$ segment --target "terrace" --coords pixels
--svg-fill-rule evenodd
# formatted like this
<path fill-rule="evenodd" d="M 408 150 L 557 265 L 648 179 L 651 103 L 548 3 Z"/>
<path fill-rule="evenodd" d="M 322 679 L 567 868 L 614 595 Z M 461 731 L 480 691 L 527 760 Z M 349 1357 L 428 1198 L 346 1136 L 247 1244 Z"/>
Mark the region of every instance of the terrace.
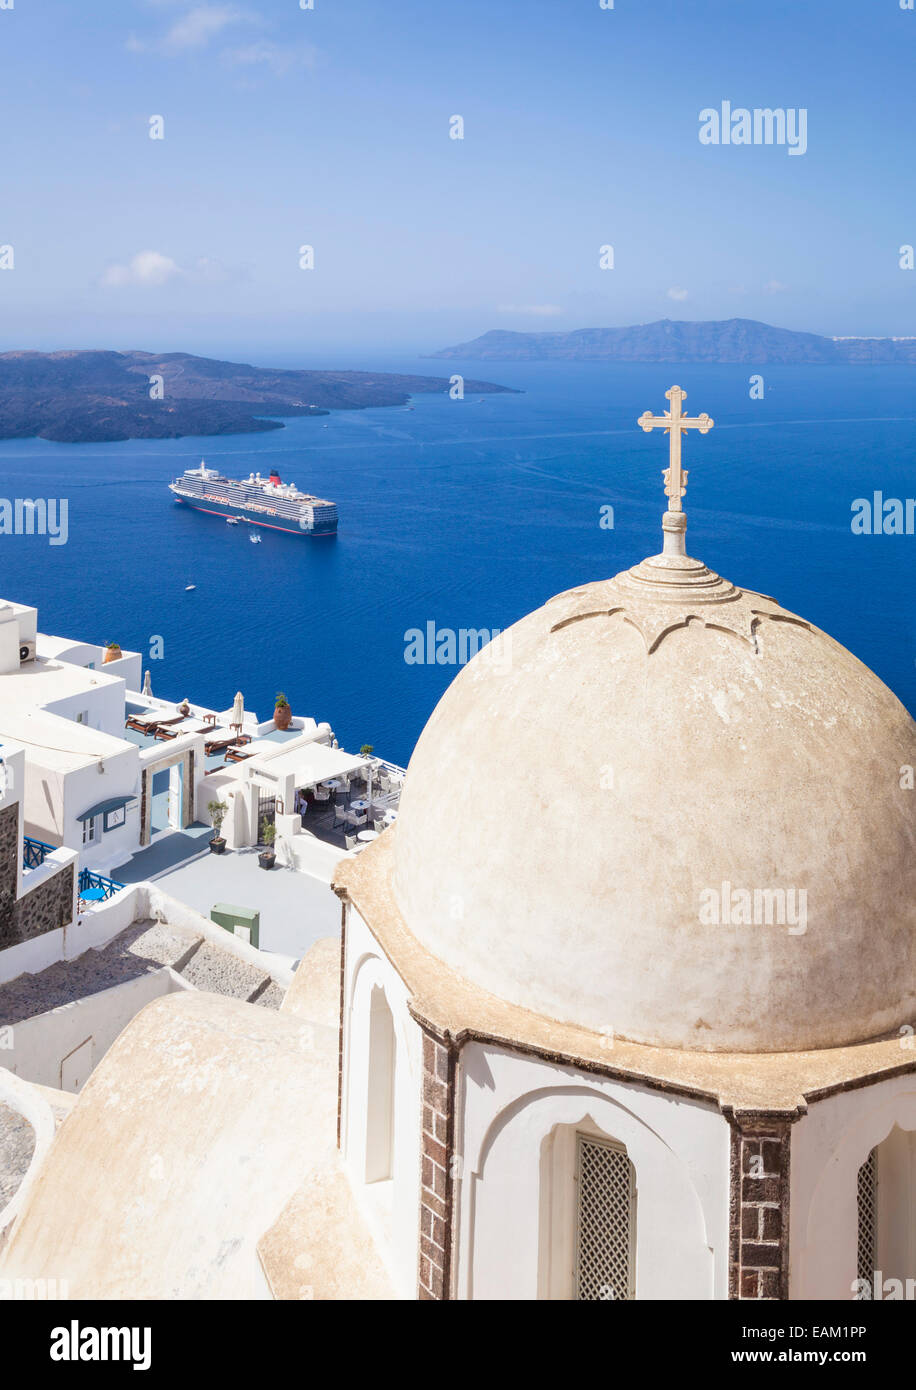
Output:
<path fill-rule="evenodd" d="M 150 879 L 165 892 L 207 918 L 217 902 L 226 902 L 260 911 L 260 949 L 297 961 L 318 938 L 339 935 L 340 905 L 330 886 L 330 878 L 343 853 L 306 835 L 300 838 L 311 841 L 307 869 L 280 865 L 268 872 L 259 867 L 257 846 L 227 851 L 218 857 L 209 852 L 212 827 L 196 823 L 183 830 L 164 833 L 114 871 L 118 879 L 128 885 Z"/>

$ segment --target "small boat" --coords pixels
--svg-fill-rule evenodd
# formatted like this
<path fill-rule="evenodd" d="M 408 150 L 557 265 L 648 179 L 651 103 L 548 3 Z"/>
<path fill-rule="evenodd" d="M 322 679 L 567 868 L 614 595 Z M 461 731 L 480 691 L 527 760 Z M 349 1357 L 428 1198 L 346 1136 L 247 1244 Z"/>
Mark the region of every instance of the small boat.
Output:
<path fill-rule="evenodd" d="M 261 537 L 260 533 L 256 532 L 252 532 L 249 536 L 250 542 L 254 544 L 259 544 L 261 541 Z"/>
<path fill-rule="evenodd" d="M 186 592 L 192 591 L 196 589 L 196 585 L 192 583 L 188 583 L 185 587 Z"/>
<path fill-rule="evenodd" d="M 239 518 L 233 517 L 226 517 L 227 525 L 234 526 L 239 526 Z"/>

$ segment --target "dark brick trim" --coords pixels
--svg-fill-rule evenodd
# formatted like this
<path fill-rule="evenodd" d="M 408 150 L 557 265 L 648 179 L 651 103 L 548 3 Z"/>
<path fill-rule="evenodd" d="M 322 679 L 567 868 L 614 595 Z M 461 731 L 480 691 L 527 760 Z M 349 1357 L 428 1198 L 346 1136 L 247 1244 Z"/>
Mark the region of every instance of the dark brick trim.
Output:
<path fill-rule="evenodd" d="M 787 1300 L 789 1296 L 789 1254 L 791 1127 L 800 1112 L 784 1115 L 725 1109 L 731 1132 L 729 1217 L 729 1300 Z"/>
<path fill-rule="evenodd" d="M 451 1295 L 451 1257 L 453 1244 L 455 1097 L 457 1069 L 457 1050 L 424 1029 L 422 1038 L 423 1056 L 421 1108 L 422 1118 L 418 1297 L 422 1300 L 448 1300 Z"/>

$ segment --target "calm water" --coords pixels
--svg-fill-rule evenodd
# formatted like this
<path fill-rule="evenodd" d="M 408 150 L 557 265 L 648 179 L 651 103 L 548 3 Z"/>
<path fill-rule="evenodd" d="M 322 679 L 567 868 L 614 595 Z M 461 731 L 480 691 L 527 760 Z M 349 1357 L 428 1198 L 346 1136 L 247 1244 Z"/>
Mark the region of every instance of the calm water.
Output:
<path fill-rule="evenodd" d="M 666 441 L 634 427 L 640 412 L 664 408 L 664 390 L 676 380 L 689 392 L 689 413 L 707 410 L 717 421 L 711 435 L 688 439 L 688 550 L 733 581 L 771 595 L 827 630 L 869 664 L 916 714 L 915 537 L 851 535 L 850 502 L 879 489 L 888 497 L 916 496 L 916 402 L 912 369 L 768 368 L 764 401 L 748 399 L 749 368 L 633 365 L 441 363 L 377 358 L 328 365 L 477 376 L 522 389 L 522 395 L 415 398 L 415 409 L 378 409 L 299 421 L 265 435 L 77 446 L 35 440 L 0 443 L 0 496 L 69 497 L 70 540 L 58 548 L 37 537 L 0 537 L 0 595 L 38 605 L 42 631 L 146 651 L 155 634 L 164 638 L 164 660 L 148 662 L 155 694 L 226 708 L 239 687 L 263 719 L 282 688 L 297 712 L 329 720 L 347 748 L 370 742 L 378 752 L 404 764 L 454 668 L 406 665 L 404 632 L 411 627 L 504 628 L 559 590 L 613 573 L 660 549 Z M 276 464 L 283 477 L 338 501 L 341 527 L 337 540 L 308 541 L 264 530 L 260 547 L 249 544 L 247 530 L 174 506 L 165 484 L 202 457 L 235 476 Z M 599 508 L 615 508 L 615 530 L 600 529 Z"/>

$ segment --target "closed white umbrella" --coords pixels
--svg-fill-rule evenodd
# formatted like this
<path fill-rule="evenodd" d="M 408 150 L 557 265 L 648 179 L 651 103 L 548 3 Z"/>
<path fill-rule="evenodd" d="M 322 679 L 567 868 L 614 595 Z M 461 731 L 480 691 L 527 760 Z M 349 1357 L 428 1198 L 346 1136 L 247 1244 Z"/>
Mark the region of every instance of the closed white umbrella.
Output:
<path fill-rule="evenodd" d="M 145 673 L 142 691 L 144 695 L 152 696 L 151 681 L 151 675 L 149 669 Z"/>
<path fill-rule="evenodd" d="M 241 733 L 243 724 L 244 714 L 244 702 L 242 692 L 238 691 L 235 697 L 232 710 L 231 725 L 238 728 L 240 734 Z"/>

